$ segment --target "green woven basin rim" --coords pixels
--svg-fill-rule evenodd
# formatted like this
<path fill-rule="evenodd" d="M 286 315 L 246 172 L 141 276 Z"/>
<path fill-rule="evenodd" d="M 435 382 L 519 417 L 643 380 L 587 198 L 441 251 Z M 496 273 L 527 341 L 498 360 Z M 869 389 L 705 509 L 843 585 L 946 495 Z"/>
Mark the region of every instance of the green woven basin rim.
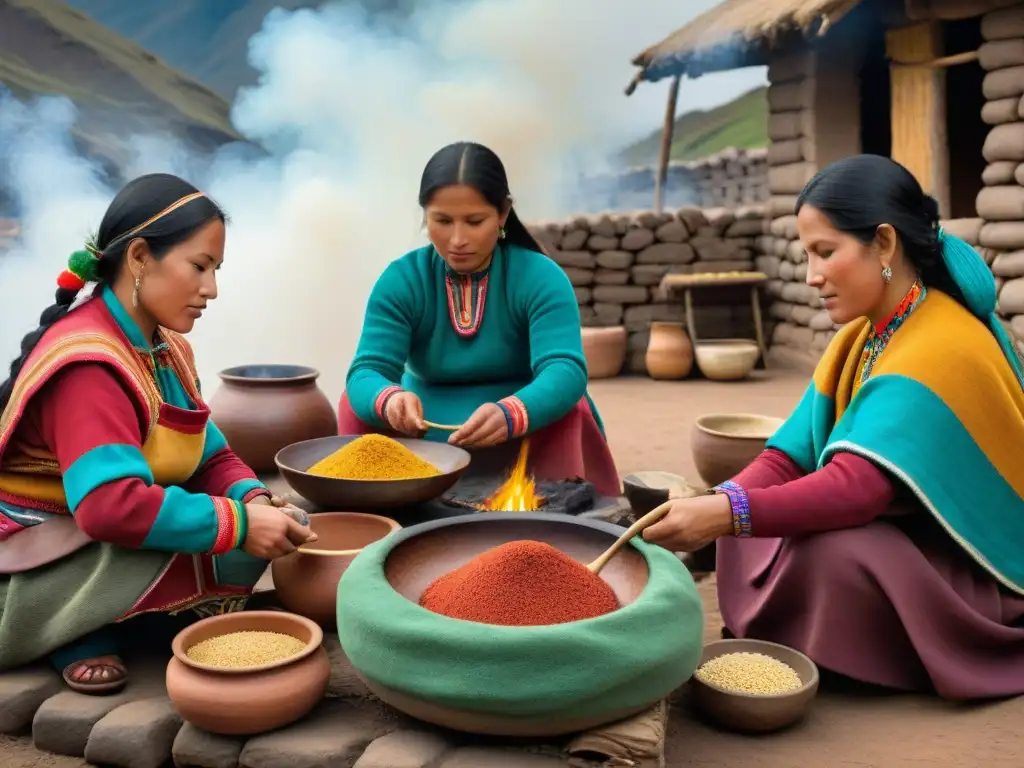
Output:
<path fill-rule="evenodd" d="M 635 537 L 629 544 L 642 554 L 649 567 L 649 582 L 634 602 L 605 616 L 567 624 L 528 627 L 496 626 L 453 619 L 425 609 L 396 592 L 385 578 L 384 564 L 391 551 L 405 541 L 423 533 L 451 525 L 478 524 L 473 514 L 429 522 L 400 530 L 364 549 L 352 562 L 339 581 L 337 608 L 338 632 L 343 649 L 356 670 L 369 679 L 404 694 L 447 707 L 523 719 L 592 717 L 627 709 L 639 709 L 655 703 L 691 678 L 701 659 L 704 624 L 701 600 L 689 571 L 673 553 Z M 579 525 L 609 533 L 609 546 L 625 529 L 607 523 L 545 513 L 487 513 L 490 519 L 522 519 L 523 514 L 555 524 Z"/>

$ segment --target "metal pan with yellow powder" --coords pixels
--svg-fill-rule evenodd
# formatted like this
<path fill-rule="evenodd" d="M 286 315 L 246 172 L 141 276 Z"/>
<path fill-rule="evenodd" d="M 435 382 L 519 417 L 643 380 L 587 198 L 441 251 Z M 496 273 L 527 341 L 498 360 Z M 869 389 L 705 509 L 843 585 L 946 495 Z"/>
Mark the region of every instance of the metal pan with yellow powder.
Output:
<path fill-rule="evenodd" d="M 466 450 L 444 443 L 408 438 L 384 438 L 378 435 L 366 436 L 349 435 L 320 438 L 295 443 L 279 451 L 275 457 L 275 462 L 286 482 L 298 494 L 321 507 L 333 509 L 384 509 L 401 507 L 426 502 L 441 496 L 456 483 L 470 463 L 471 456 Z M 436 468 L 437 473 L 398 479 L 366 479 L 367 473 L 357 468 L 352 474 L 359 477 L 327 477 L 309 472 L 315 465 L 358 440 L 369 439 L 377 441 L 384 439 L 396 444 L 419 460 Z"/>

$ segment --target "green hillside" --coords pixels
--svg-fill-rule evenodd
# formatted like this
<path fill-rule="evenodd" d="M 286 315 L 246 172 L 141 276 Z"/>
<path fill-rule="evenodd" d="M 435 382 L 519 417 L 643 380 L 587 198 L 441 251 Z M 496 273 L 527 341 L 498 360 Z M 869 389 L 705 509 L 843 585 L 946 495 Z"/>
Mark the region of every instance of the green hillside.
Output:
<path fill-rule="evenodd" d="M 671 155 L 673 161 L 683 161 L 701 158 L 730 147 L 744 149 L 764 147 L 768 145 L 767 126 L 768 114 L 767 87 L 761 87 L 747 93 L 728 103 L 707 111 L 691 111 L 676 118 Z M 660 127 L 643 139 L 623 150 L 619 158 L 629 166 L 644 166 L 657 163 L 660 151 L 661 133 Z"/>
<path fill-rule="evenodd" d="M 0 28 L 5 33 L 0 51 L 0 85 L 22 100 L 43 95 L 64 95 L 80 110 L 74 133 L 88 154 L 105 159 L 116 166 L 131 153 L 123 138 L 156 127 L 187 140 L 198 148 L 209 149 L 241 138 L 230 123 L 228 102 L 213 90 L 168 65 L 134 43 L 58 0 L 0 0 Z"/>

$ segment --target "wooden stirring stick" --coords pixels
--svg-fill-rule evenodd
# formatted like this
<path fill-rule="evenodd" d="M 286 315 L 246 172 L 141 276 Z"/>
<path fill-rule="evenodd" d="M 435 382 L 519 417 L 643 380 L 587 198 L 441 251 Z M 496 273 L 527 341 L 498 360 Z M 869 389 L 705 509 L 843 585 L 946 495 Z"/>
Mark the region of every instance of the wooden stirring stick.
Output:
<path fill-rule="evenodd" d="M 591 573 L 598 574 L 601 570 L 619 550 L 635 536 L 664 517 L 671 507 L 675 499 L 668 500 L 643 516 L 633 524 L 600 556 L 586 566 Z"/>
<path fill-rule="evenodd" d="M 454 432 L 460 429 L 464 425 L 447 425 L 435 423 L 424 419 L 423 424 L 427 427 L 441 430 Z"/>
<path fill-rule="evenodd" d="M 669 483 L 669 499 L 643 516 L 633 524 L 602 554 L 586 566 L 588 570 L 597 575 L 601 570 L 619 550 L 635 536 L 658 521 L 667 514 L 675 500 L 698 495 L 695 489 L 684 489 L 677 482 Z"/>

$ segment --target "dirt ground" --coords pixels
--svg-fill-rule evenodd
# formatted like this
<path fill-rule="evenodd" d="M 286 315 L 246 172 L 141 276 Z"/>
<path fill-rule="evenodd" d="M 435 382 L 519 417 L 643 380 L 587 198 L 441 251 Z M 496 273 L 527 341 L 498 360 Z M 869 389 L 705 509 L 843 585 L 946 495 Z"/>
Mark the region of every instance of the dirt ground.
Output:
<path fill-rule="evenodd" d="M 960 706 L 922 697 L 823 689 L 806 721 L 793 729 L 771 736 L 747 737 L 719 732 L 695 720 L 683 704 L 672 707 L 666 757 L 669 768 L 791 768 L 814 765 L 824 768 L 896 768 L 915 765 L 923 768 L 1020 766 L 1024 742 L 1019 726 L 1024 716 L 1024 698 L 977 706 Z M 593 383 L 591 390 L 605 423 L 621 474 L 655 469 L 672 471 L 698 481 L 689 450 L 690 432 L 694 418 L 708 412 L 749 412 L 784 417 L 796 405 L 808 379 L 803 375 L 773 372 L 741 383 L 719 384 L 706 381 L 656 382 L 644 379 L 618 379 Z M 0 736 L 0 768 L 84 768 L 83 760 L 40 754 L 28 740 Z M 713 581 L 701 585 L 710 616 L 715 616 Z M 709 637 L 717 634 L 716 627 L 709 627 Z"/>

